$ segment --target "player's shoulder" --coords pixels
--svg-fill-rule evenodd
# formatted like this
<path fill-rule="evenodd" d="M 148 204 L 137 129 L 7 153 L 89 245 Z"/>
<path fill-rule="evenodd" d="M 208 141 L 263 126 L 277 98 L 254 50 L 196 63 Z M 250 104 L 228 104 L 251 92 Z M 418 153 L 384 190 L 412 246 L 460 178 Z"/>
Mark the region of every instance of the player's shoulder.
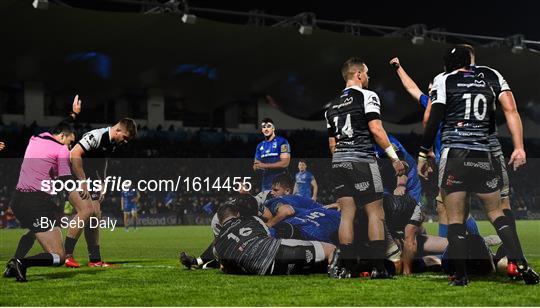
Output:
<path fill-rule="evenodd" d="M 288 143 L 288 141 L 285 137 L 278 135 L 276 135 L 275 140 L 279 143 Z"/>
<path fill-rule="evenodd" d="M 475 73 L 479 74 L 483 73 L 485 74 L 500 75 L 499 71 L 491 67 L 482 65 L 478 65 L 473 67 Z"/>

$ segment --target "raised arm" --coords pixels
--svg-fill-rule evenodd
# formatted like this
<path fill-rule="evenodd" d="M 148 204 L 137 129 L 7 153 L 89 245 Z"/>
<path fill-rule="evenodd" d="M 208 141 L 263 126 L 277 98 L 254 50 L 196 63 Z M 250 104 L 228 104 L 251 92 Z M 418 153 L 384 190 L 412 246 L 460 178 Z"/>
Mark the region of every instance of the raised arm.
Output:
<path fill-rule="evenodd" d="M 424 94 L 423 93 L 414 81 L 407 73 L 403 68 L 401 65 L 398 57 L 396 57 L 390 60 L 390 64 L 396 69 L 396 72 L 402 84 L 405 89 L 415 100 L 420 101 L 420 96 Z"/>

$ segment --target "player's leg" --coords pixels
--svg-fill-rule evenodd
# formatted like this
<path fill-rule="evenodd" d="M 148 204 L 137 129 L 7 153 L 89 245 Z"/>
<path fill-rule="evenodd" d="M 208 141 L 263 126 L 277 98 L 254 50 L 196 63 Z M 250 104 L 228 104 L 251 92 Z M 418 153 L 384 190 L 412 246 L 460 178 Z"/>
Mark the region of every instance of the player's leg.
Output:
<path fill-rule="evenodd" d="M 462 286 L 467 284 L 466 260 L 467 256 L 466 228 L 464 224 L 465 218 L 465 204 L 466 192 L 462 191 L 458 191 L 447 194 L 443 194 L 444 203 L 446 206 L 446 212 L 447 212 L 449 227 L 448 225 L 449 259 L 451 260 L 455 270 L 454 279 L 450 284 Z"/>
<path fill-rule="evenodd" d="M 443 253 L 447 248 L 448 246 L 448 242 L 447 238 L 439 237 L 440 236 L 424 235 L 418 235 L 420 236 L 424 236 L 425 240 L 423 244 L 423 251 L 428 255 L 439 255 Z"/>
<path fill-rule="evenodd" d="M 125 231 L 128 231 L 129 229 L 129 217 L 130 213 L 124 209 L 123 216 Z"/>
<path fill-rule="evenodd" d="M 135 207 L 131 210 L 131 214 L 132 222 L 134 230 L 138 229 L 137 228 L 138 216 L 137 208 Z"/>
<path fill-rule="evenodd" d="M 447 218 L 445 206 L 442 199 L 441 193 L 439 190 L 439 193 L 436 198 L 437 206 L 436 204 L 436 209 L 438 216 L 438 234 L 440 237 L 444 237 L 446 238 L 448 234 L 448 218 Z"/>
<path fill-rule="evenodd" d="M 327 243 L 315 241 L 308 241 L 289 239 L 284 239 L 280 241 L 280 246 L 276 255 L 273 268 L 270 272 L 271 275 L 298 274 L 305 274 L 317 272 L 324 272 L 333 255 L 336 248 L 334 245 Z"/>
<path fill-rule="evenodd" d="M 476 221 L 470 214 L 471 194 L 468 194 L 465 200 L 466 200 L 466 205 L 465 207 L 466 211 L 465 215 L 466 215 L 465 225 L 467 233 L 467 234 L 471 234 L 478 235 L 480 234 Z"/>
<path fill-rule="evenodd" d="M 10 261 L 13 265 L 15 269 L 17 282 L 26 282 L 26 272 L 27 268 L 37 266 L 58 266 L 64 263 L 65 257 L 64 248 L 62 244 L 62 234 L 59 227 L 54 227 L 53 229 L 45 232 L 36 232 L 35 236 L 45 251 L 33 256 L 22 258 L 15 258 Z"/>
<path fill-rule="evenodd" d="M 384 262 L 385 263 L 387 246 L 385 239 L 385 226 L 384 222 L 385 218 L 382 199 L 378 199 L 364 205 L 364 210 L 368 219 L 368 235 L 371 260 L 373 267 L 371 278 L 387 278 L 389 277 L 386 270 Z"/>
<path fill-rule="evenodd" d="M 71 224 L 67 232 L 64 244 L 64 247 L 66 255 L 66 266 L 77 268 L 81 266 L 77 263 L 73 257 L 74 250 L 78 240 L 86 225 L 89 223 L 89 219 L 93 212 L 93 208 L 90 199 L 82 199 L 77 191 L 74 191 L 69 194 L 69 200 L 76 210 L 77 214 L 73 217 L 72 221 L 83 222 L 82 224 L 77 223 Z"/>
<path fill-rule="evenodd" d="M 356 256 L 356 252 L 353 244 L 354 240 L 354 221 L 356 213 L 356 205 L 354 199 L 351 197 L 342 197 L 337 200 L 340 206 L 341 212 L 341 218 L 338 232 L 339 244 L 339 248 L 334 256 L 334 260 L 331 265 L 337 272 L 339 268 L 345 268 L 350 271 L 353 267 Z M 338 273 L 333 274 L 329 273 L 331 277 L 336 278 Z"/>
<path fill-rule="evenodd" d="M 89 224 L 85 226 L 84 234 L 87 244 L 88 255 L 89 257 L 89 262 L 88 266 L 93 267 L 107 267 L 111 265 L 107 263 L 102 262 L 100 248 L 100 230 L 99 226 L 92 226 Z M 92 201 L 93 210 L 93 219 L 97 219 L 100 220 L 102 216 L 100 204 L 99 200 L 99 196 L 95 196 Z"/>
<path fill-rule="evenodd" d="M 21 259 L 25 257 L 28 253 L 34 244 L 36 239 L 34 231 L 29 230 L 28 232 L 21 236 L 20 240 L 19 240 L 17 248 L 13 258 L 16 259 Z M 3 277 L 15 277 L 15 273 L 9 261 L 3 273 Z"/>
<path fill-rule="evenodd" d="M 500 195 L 499 191 L 493 193 L 477 194 L 484 206 L 488 218 L 495 228 L 498 234 L 501 239 L 507 253 L 509 262 L 515 262 L 518 266 L 518 270 L 522 275 L 527 284 L 537 284 L 539 280 L 538 274 L 535 273 L 533 269 L 529 267 L 523 253 L 519 238 L 515 229 L 512 225 L 512 221 L 505 215 L 500 204 Z"/>

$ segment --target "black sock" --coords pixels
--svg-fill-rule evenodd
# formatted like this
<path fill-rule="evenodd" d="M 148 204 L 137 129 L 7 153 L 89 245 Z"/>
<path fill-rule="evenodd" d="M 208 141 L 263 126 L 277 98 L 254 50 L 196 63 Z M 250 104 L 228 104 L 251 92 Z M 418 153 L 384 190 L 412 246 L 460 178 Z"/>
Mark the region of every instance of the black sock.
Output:
<path fill-rule="evenodd" d="M 510 209 L 503 209 L 503 211 L 504 215 L 508 218 L 508 222 L 514 227 L 512 228 L 516 228 L 516 224 L 515 217 L 512 210 Z"/>
<path fill-rule="evenodd" d="M 68 236 L 66 236 L 65 242 L 64 244 L 65 252 L 67 256 L 72 256 L 76 245 L 78 240 L 79 239 L 75 239 Z"/>
<path fill-rule="evenodd" d="M 449 257 L 453 264 L 457 277 L 461 277 L 466 276 L 467 242 L 465 237 L 466 233 L 466 226 L 463 224 L 450 224 L 448 227 Z"/>
<path fill-rule="evenodd" d="M 18 243 L 18 244 L 14 257 L 18 259 L 21 259 L 25 257 L 28 253 L 32 247 L 35 241 L 35 233 L 34 233 L 30 231 L 21 236 L 21 237 Z"/>
<path fill-rule="evenodd" d="M 353 244 L 340 244 L 339 247 L 340 251 L 339 260 L 340 263 L 339 266 L 342 266 L 350 270 L 352 270 L 356 262 L 356 255 Z"/>
<path fill-rule="evenodd" d="M 213 254 L 213 244 L 212 244 L 201 254 L 200 259 L 202 260 L 203 264 L 213 260 L 215 259 L 215 256 Z"/>
<path fill-rule="evenodd" d="M 27 267 L 40 266 L 53 266 L 60 265 L 60 258 L 57 254 L 47 253 L 42 253 L 26 258 L 20 260 L 23 265 L 23 266 Z"/>
<path fill-rule="evenodd" d="M 100 247 L 99 245 L 89 245 L 87 246 L 88 250 L 89 260 L 94 263 L 97 262 L 101 262 Z"/>
<path fill-rule="evenodd" d="M 377 240 L 373 241 L 369 241 L 369 247 L 371 254 L 371 260 L 373 267 L 379 271 L 383 271 L 385 269 L 384 262 L 386 251 L 386 241 L 384 240 Z"/>
<path fill-rule="evenodd" d="M 496 219 L 493 224 L 499 236 L 500 237 L 508 255 L 508 260 L 514 262 L 526 263 L 517 233 L 515 229 L 512 225 L 511 220 L 506 216 L 501 216 Z"/>

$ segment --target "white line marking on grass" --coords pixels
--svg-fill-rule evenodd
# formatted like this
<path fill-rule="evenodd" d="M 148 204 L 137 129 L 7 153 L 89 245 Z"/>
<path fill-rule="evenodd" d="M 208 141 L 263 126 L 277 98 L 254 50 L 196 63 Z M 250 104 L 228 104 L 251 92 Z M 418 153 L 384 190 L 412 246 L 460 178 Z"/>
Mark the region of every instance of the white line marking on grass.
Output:
<path fill-rule="evenodd" d="M 166 268 L 171 269 L 178 268 L 174 266 L 162 265 L 122 265 L 119 267 L 124 268 Z"/>

